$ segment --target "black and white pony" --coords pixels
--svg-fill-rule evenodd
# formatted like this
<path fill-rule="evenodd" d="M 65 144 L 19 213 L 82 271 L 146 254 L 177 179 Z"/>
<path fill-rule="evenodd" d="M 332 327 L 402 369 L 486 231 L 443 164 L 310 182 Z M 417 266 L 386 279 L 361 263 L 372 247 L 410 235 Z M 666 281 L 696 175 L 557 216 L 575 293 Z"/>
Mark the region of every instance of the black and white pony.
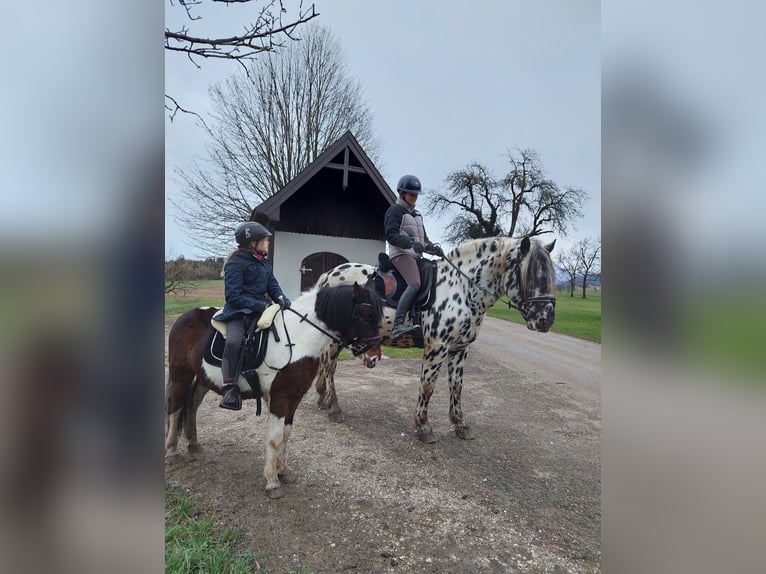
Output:
<path fill-rule="evenodd" d="M 449 379 L 450 397 L 449 416 L 458 437 L 465 439 L 473 438 L 470 427 L 465 421 L 461 406 L 463 367 L 471 343 L 475 341 L 487 310 L 503 296 L 508 296 L 509 305 L 518 309 L 530 330 L 547 332 L 555 321 L 555 270 L 550 254 L 556 241 L 544 246 L 536 240 L 526 237 L 522 239 L 508 238 L 493 238 L 474 240 L 456 247 L 437 263 L 435 299 L 431 307 L 423 311 L 421 319 L 424 352 L 419 396 L 414 418 L 416 434 L 422 442 L 436 441 L 428 420 L 428 405 L 442 364 L 446 362 Z M 334 379 L 336 350 L 330 348 L 324 353 L 316 385 L 319 407 L 329 409 L 331 421 L 342 422 L 343 415 L 338 403 Z M 316 284 L 321 287 L 369 280 L 375 270 L 372 266 L 356 263 L 346 263 L 323 274 Z M 381 344 L 396 347 L 420 346 L 409 337 L 393 343 L 390 337 L 395 309 L 385 306 Z"/>
<path fill-rule="evenodd" d="M 294 478 L 287 468 L 286 449 L 297 407 L 312 383 L 318 369 L 322 352 L 331 344 L 350 347 L 355 355 L 378 344 L 381 315 L 381 302 L 373 290 L 354 284 L 334 287 L 315 288 L 296 299 L 290 308 L 276 315 L 269 333 L 269 341 L 261 364 L 256 368 L 259 384 L 257 389 L 252 388 L 248 378 L 241 374 L 238 381 L 244 399 L 262 397 L 268 407 L 269 421 L 264 469 L 267 496 L 278 499 L 283 495 L 280 480 L 291 483 Z M 166 459 L 171 460 L 176 457 L 179 430 L 184 429 L 190 452 L 200 451 L 196 426 L 196 414 L 203 397 L 211 389 L 220 394 L 223 381 L 220 367 L 209 363 L 205 352 L 213 333 L 211 319 L 218 309 L 209 307 L 190 310 L 179 317 L 170 330 L 168 341 L 169 374 L 166 391 Z"/>

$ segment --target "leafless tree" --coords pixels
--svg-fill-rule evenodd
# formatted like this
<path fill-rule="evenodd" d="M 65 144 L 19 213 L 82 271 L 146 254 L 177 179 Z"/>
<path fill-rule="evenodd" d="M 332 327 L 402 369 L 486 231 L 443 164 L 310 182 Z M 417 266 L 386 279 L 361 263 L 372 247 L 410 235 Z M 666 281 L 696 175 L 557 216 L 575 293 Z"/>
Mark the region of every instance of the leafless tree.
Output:
<path fill-rule="evenodd" d="M 210 90 L 213 107 L 211 126 L 207 130 L 209 135 L 208 156 L 206 163 L 194 162 L 182 170 L 175 170 L 181 182 L 182 201 L 171 199 L 179 211 L 178 222 L 200 243 L 219 252 L 223 244 L 230 245 L 235 226 L 249 218 L 254 207 L 281 189 L 349 129 L 374 161 L 378 158 L 380 146 L 373 134 L 372 119 L 360 82 L 351 76 L 340 42 L 327 28 L 312 25 L 307 28 L 304 38 L 279 52 L 269 53 L 251 63 L 248 75 L 234 75 Z"/>
<path fill-rule="evenodd" d="M 567 281 L 569 288 L 570 297 L 573 297 L 578 273 L 580 273 L 580 264 L 577 247 L 573 246 L 569 250 L 559 253 L 557 257 L 557 262 L 559 266 L 567 275 Z"/>
<path fill-rule="evenodd" d="M 457 217 L 446 227 L 446 240 L 455 243 L 477 238 L 503 235 L 512 236 L 533 236 L 556 232 L 565 234 L 576 219 L 582 216 L 581 208 L 588 196 L 583 190 L 568 187 L 563 190 L 553 181 L 546 178 L 536 151 L 527 149 L 507 152 L 510 168 L 503 178 L 495 178 L 487 168 L 478 162 L 473 162 L 463 169 L 451 172 L 445 181 L 450 193 L 435 193 L 430 195 L 427 201 L 428 208 L 438 214 L 458 208 Z"/>
<path fill-rule="evenodd" d="M 575 248 L 582 278 L 582 298 L 586 298 L 587 278 L 597 273 L 600 268 L 601 239 L 585 238 L 577 243 Z"/>
<path fill-rule="evenodd" d="M 172 30 L 165 28 L 165 49 L 170 52 L 174 52 L 185 55 L 195 67 L 201 68 L 200 60 L 210 58 L 231 60 L 238 63 L 247 71 L 245 62 L 262 53 L 285 47 L 287 40 L 296 40 L 295 33 L 296 29 L 319 15 L 315 9 L 314 4 L 304 6 L 303 0 L 298 0 L 288 9 L 286 0 L 168 0 L 172 8 L 185 11 L 185 23 Z M 245 15 L 248 19 L 241 32 L 223 36 L 210 36 L 192 31 L 191 26 L 199 26 L 203 18 L 199 14 L 201 6 L 214 4 L 225 4 L 227 8 L 234 4 L 242 8 L 245 4 L 252 5 L 252 11 Z M 172 120 L 178 111 L 197 114 L 183 107 L 171 96 L 166 94 L 166 107 Z"/>
<path fill-rule="evenodd" d="M 191 264 L 182 256 L 174 260 L 165 261 L 165 294 L 169 294 L 184 295 L 190 289 L 195 286 L 194 282 L 190 280 L 190 276 Z"/>

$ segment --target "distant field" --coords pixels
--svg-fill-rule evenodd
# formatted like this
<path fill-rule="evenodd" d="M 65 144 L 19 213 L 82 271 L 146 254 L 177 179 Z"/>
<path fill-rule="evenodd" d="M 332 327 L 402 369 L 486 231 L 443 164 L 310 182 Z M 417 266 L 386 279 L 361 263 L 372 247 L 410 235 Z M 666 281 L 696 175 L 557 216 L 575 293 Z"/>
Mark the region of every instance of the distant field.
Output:
<path fill-rule="evenodd" d="M 599 343 L 601 342 L 601 294 L 589 294 L 584 300 L 578 292 L 574 297 L 559 293 L 556 299 L 556 320 L 552 331 Z M 224 291 L 223 280 L 199 281 L 183 295 L 165 295 L 165 315 L 166 323 L 171 323 L 182 313 L 190 309 L 201 306 L 222 306 L 224 301 Z M 525 323 L 517 310 L 508 308 L 508 304 L 498 302 L 487 312 L 490 316 L 520 324 Z M 396 349 L 385 347 L 383 352 L 390 357 L 413 358 L 422 356 L 422 349 Z"/>

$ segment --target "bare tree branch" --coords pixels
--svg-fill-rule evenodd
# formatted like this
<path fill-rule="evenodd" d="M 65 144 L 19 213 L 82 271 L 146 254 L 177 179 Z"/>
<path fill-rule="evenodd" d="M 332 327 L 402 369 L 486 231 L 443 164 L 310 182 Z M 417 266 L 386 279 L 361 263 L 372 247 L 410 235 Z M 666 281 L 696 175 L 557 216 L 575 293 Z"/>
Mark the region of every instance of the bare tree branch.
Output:
<path fill-rule="evenodd" d="M 245 27 L 244 33 L 225 37 L 212 37 L 192 35 L 186 25 L 177 30 L 165 29 L 165 48 L 170 51 L 175 51 L 206 58 L 220 58 L 240 61 L 250 59 L 261 53 L 284 47 L 285 43 L 282 37 L 293 39 L 292 35 L 297 27 L 310 21 L 319 15 L 315 10 L 314 3 L 304 10 L 302 2 L 299 6 L 297 15 L 285 21 L 284 15 L 287 11 L 282 0 L 271 0 L 263 5 L 254 22 Z M 197 21 L 202 18 L 192 14 L 191 6 L 202 4 L 201 0 L 194 2 L 179 0 L 191 21 Z M 233 4 L 257 3 L 261 0 L 210 0 L 215 3 Z"/>
<path fill-rule="evenodd" d="M 169 106 L 166 102 L 165 109 L 172 113 L 169 115 L 171 123 L 173 121 L 178 111 L 196 116 L 207 129 L 207 125 L 202 117 L 194 111 L 188 110 L 179 105 L 177 101 L 166 93 L 165 98 L 171 102 L 172 102 L 173 106 Z"/>
<path fill-rule="evenodd" d="M 193 34 L 187 24 L 179 25 L 175 29 L 165 28 L 165 48 L 167 52 L 183 53 L 197 69 L 202 67 L 196 58 L 207 58 L 231 60 L 239 64 L 244 72 L 249 73 L 246 63 L 262 53 L 268 53 L 286 46 L 288 41 L 296 41 L 295 30 L 318 16 L 313 4 L 304 8 L 303 0 L 299 0 L 297 7 L 294 12 L 287 10 L 285 0 L 175 0 L 168 0 L 171 6 L 184 8 L 186 19 L 198 25 L 203 18 L 195 14 L 193 9 L 207 2 L 229 5 L 239 5 L 252 4 L 256 11 L 255 20 L 244 27 L 243 33 L 221 37 Z M 171 122 L 178 111 L 190 112 L 181 106 L 173 99 L 175 107 L 169 109 Z"/>

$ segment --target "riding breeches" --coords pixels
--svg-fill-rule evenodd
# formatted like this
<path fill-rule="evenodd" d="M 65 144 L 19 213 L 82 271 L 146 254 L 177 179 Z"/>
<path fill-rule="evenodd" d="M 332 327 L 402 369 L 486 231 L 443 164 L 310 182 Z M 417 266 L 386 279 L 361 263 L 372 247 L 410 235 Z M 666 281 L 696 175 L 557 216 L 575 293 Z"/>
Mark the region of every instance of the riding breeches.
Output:
<path fill-rule="evenodd" d="M 420 272 L 415 258 L 408 255 L 400 255 L 391 259 L 391 262 L 405 280 L 408 286 L 413 286 L 418 290 L 420 287 Z"/>
<path fill-rule="evenodd" d="M 243 316 L 238 316 L 226 322 L 226 337 L 222 360 L 222 373 L 224 382 L 229 381 L 233 381 L 236 375 L 235 371 L 237 366 L 240 350 L 245 330 L 245 322 Z"/>

